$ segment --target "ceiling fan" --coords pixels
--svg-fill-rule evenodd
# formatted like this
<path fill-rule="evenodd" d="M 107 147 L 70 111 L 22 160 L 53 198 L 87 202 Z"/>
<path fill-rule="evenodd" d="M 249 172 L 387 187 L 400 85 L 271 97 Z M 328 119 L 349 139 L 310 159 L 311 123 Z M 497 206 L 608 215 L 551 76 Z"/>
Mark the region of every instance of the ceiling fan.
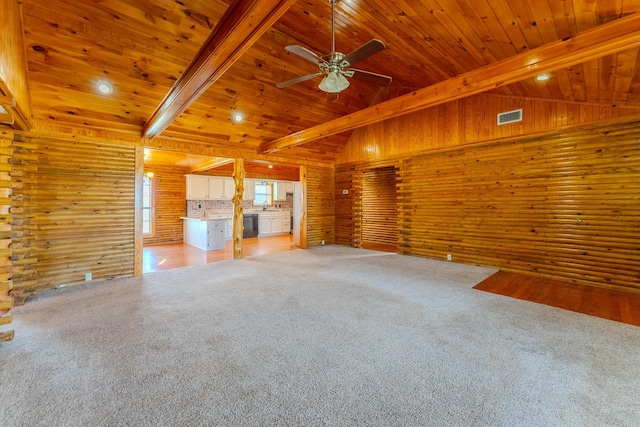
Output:
<path fill-rule="evenodd" d="M 277 88 L 284 88 L 320 76 L 324 76 L 318 87 L 323 91 L 329 93 L 338 93 L 347 88 L 350 84 L 346 77 L 354 78 L 378 85 L 389 85 L 393 79 L 388 76 L 359 69 L 351 68 L 352 65 L 373 55 L 386 48 L 385 44 L 377 39 L 373 39 L 346 55 L 335 51 L 335 4 L 340 0 L 329 0 L 332 8 L 332 31 L 331 35 L 332 41 L 331 53 L 321 56 L 299 45 L 285 46 L 286 50 L 301 57 L 317 64 L 321 68 L 319 72 L 302 76 L 276 84 Z"/>

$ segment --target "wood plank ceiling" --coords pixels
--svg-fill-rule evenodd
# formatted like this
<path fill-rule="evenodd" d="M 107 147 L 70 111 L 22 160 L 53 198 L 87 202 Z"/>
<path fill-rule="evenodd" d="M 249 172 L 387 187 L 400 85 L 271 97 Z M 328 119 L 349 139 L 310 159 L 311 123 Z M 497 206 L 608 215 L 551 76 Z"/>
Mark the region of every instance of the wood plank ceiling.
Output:
<path fill-rule="evenodd" d="M 275 88 L 276 83 L 316 71 L 315 65 L 285 50 L 286 45 L 298 44 L 322 55 L 331 51 L 331 9 L 329 0 L 299 0 L 217 81 L 169 126 L 160 137 L 202 142 L 212 147 L 256 153 L 260 145 L 366 108 L 391 93 L 403 93 L 423 88 L 640 11 L 640 0 L 340 0 L 336 6 L 336 48 L 346 54 L 374 37 L 386 43 L 387 49 L 357 64 L 358 68 L 391 76 L 394 80 L 388 89 L 353 79 L 337 101 L 331 101 L 317 87 L 320 77 L 282 89 Z M 42 130 L 76 127 L 141 135 L 146 123 L 177 79 L 183 74 L 232 1 L 228 0 L 106 0 L 96 1 L 22 0 L 34 128 Z M 638 47 L 556 71 L 545 83 L 532 78 L 491 91 L 504 95 L 617 105 L 640 106 L 640 80 Z M 280 156 L 333 163 L 351 134 L 346 132 L 279 152 Z M 95 83 L 103 79 L 112 83 L 115 92 L 107 97 L 97 93 Z M 245 119 L 238 124 L 231 117 L 238 111 Z"/>

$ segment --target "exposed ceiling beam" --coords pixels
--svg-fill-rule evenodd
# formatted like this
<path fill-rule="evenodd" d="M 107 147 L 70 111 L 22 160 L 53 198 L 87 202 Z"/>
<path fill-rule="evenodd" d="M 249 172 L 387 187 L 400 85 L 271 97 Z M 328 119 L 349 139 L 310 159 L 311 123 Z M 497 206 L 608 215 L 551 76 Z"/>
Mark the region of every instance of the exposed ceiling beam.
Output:
<path fill-rule="evenodd" d="M 351 130 L 465 97 L 477 94 L 533 77 L 544 72 L 552 72 L 607 55 L 640 46 L 640 13 L 636 13 L 574 35 L 564 40 L 557 41 L 479 68 L 447 80 L 315 126 L 263 144 L 258 149 L 258 154 L 270 153 Z"/>
<path fill-rule="evenodd" d="M 230 6 L 190 65 L 175 83 L 161 102 L 145 125 L 143 131 L 143 137 L 152 138 L 158 135 L 168 127 L 175 119 L 181 113 L 202 94 L 234 64 L 289 8 L 296 0 L 269 1 L 251 0 L 236 0 Z"/>
<path fill-rule="evenodd" d="M 202 172 L 222 166 L 234 162 L 234 159 L 222 158 L 214 158 L 204 162 L 192 167 L 190 170 L 190 173 L 198 172 Z"/>
<path fill-rule="evenodd" d="M 5 124 L 9 124 L 12 128 L 20 130 L 30 130 L 32 127 L 29 116 L 23 112 L 23 110 L 18 106 L 15 98 L 11 94 L 11 92 L 3 80 L 0 78 L 0 111 L 1 115 L 0 122 Z"/>

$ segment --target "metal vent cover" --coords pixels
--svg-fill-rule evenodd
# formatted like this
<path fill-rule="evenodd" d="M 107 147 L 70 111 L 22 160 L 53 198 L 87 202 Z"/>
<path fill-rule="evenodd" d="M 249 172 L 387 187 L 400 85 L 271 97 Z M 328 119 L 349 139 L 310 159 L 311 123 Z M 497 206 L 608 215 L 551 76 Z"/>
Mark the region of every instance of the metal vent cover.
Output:
<path fill-rule="evenodd" d="M 519 110 L 514 110 L 506 112 L 500 113 L 497 116 L 497 125 L 501 125 L 518 122 L 522 121 L 522 109 L 517 109 Z"/>

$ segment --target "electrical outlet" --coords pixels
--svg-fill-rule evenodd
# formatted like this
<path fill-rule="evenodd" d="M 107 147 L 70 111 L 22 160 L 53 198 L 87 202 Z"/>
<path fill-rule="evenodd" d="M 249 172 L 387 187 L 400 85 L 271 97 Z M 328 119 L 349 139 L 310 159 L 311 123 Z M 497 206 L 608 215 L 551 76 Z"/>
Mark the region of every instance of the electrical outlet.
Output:
<path fill-rule="evenodd" d="M 451 261 L 452 260 L 452 256 L 451 254 L 447 254 L 447 256 L 446 256 L 448 261 Z"/>
<path fill-rule="evenodd" d="M 321 243 L 322 246 L 326 245 L 325 244 L 325 240 L 322 240 Z"/>
<path fill-rule="evenodd" d="M 92 279 L 92 273 L 86 273 L 85 276 L 85 281 L 91 281 Z"/>

